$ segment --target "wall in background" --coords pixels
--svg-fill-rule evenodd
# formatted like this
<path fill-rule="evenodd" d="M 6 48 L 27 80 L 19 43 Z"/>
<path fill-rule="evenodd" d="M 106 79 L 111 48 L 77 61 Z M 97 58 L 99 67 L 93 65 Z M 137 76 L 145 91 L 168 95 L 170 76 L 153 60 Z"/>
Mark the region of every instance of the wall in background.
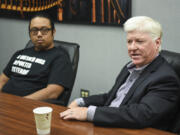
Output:
<path fill-rule="evenodd" d="M 113 85 L 116 77 L 125 63 L 130 60 L 127 54 L 125 35 L 126 36 L 121 27 L 109 27 L 99 26 L 83 25 L 61 24 L 56 24 L 56 34 L 55 39 L 79 43 L 80 47 L 80 58 L 77 76 L 76 80 L 70 101 L 71 101 L 75 98 L 80 96 L 80 89 L 86 89 L 90 90 L 90 95 L 109 91 Z M 149 16 L 155 19 L 161 23 L 163 28 L 163 39 L 162 48 L 173 51 L 180 52 L 180 46 L 179 48 L 180 38 L 180 33 L 179 35 L 180 27 L 179 28 L 180 20 L 180 16 L 179 14 L 180 10 L 179 6 L 180 2 L 179 0 L 132 0 L 132 16 L 143 15 Z M 28 32 L 28 22 L 26 21 L 10 19 L 0 18 L 0 73 L 3 69 L 12 55 L 15 51 L 23 48 L 29 39 Z"/>

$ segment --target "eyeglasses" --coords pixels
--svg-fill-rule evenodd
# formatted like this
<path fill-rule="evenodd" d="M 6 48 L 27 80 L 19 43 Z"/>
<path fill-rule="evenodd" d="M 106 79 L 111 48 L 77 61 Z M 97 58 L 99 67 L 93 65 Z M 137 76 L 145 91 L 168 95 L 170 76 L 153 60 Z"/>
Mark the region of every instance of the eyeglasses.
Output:
<path fill-rule="evenodd" d="M 49 28 L 43 27 L 39 29 L 38 28 L 34 28 L 30 29 L 30 33 L 33 35 L 37 35 L 39 31 L 40 31 L 42 35 L 47 35 L 50 30 L 52 30 L 52 28 Z"/>

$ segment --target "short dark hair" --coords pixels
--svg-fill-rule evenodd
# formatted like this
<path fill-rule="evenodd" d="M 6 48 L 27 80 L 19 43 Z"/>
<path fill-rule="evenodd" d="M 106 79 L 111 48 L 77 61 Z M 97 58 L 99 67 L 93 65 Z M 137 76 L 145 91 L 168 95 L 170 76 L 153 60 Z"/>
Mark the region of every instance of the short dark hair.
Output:
<path fill-rule="evenodd" d="M 48 13 L 44 12 L 39 12 L 37 13 L 33 16 L 31 18 L 29 22 L 29 33 L 30 31 L 30 27 L 32 19 L 36 18 L 37 17 L 47 18 L 50 22 L 51 27 L 52 31 L 52 33 L 55 28 L 53 19 L 52 19 Z"/>

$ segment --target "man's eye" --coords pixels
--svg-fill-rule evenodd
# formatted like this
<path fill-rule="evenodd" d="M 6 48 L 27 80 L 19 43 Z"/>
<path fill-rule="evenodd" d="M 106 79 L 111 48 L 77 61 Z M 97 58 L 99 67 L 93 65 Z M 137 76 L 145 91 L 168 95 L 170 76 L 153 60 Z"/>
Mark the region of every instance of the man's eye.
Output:
<path fill-rule="evenodd" d="M 40 30 L 45 31 L 49 30 L 47 29 L 49 28 L 43 28 Z"/>
<path fill-rule="evenodd" d="M 38 31 L 38 29 L 34 29 L 36 28 L 32 29 L 30 30 L 32 31 Z"/>
<path fill-rule="evenodd" d="M 139 40 L 136 41 L 139 43 L 143 43 L 145 41 Z"/>

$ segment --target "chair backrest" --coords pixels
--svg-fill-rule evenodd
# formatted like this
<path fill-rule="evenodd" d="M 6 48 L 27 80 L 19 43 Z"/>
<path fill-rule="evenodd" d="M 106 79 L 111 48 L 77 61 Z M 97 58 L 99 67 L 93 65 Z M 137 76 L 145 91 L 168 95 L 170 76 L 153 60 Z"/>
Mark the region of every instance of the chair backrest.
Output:
<path fill-rule="evenodd" d="M 44 100 L 47 102 L 60 105 L 67 106 L 69 99 L 71 95 L 72 90 L 74 85 L 75 80 L 78 66 L 79 58 L 79 50 L 80 46 L 76 43 L 66 42 L 62 41 L 54 40 L 54 44 L 56 47 L 60 47 L 66 51 L 69 56 L 70 60 L 71 61 L 74 74 L 73 78 L 73 82 L 71 87 L 70 90 L 64 90 L 62 94 L 55 100 L 56 99 L 52 99 Z M 28 43 L 27 43 L 25 48 L 28 48 L 33 46 L 33 44 L 31 40 L 30 39 Z"/>
<path fill-rule="evenodd" d="M 163 56 L 173 68 L 177 74 L 180 79 L 180 53 L 172 52 L 173 51 L 162 50 L 160 54 L 162 55 L 160 56 Z M 173 122 L 172 123 L 171 127 L 170 127 L 169 131 L 176 133 L 180 133 L 180 108 L 178 108 L 178 111 Z M 180 94 L 179 96 L 179 106 L 180 104 Z"/>
<path fill-rule="evenodd" d="M 174 69 L 180 79 L 180 53 L 172 52 L 173 51 L 162 50 L 160 54 L 162 55 L 160 56 L 163 56 Z"/>

